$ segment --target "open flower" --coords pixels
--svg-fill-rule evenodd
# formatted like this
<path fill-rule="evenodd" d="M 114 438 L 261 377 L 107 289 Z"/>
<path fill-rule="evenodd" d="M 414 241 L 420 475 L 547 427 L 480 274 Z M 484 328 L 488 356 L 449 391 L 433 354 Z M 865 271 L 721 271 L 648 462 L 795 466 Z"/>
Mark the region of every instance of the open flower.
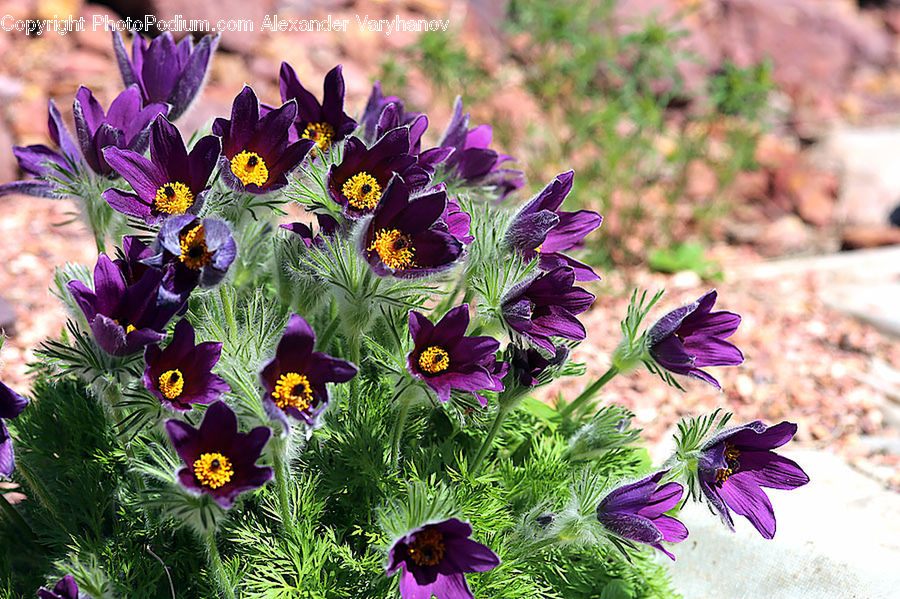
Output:
<path fill-rule="evenodd" d="M 382 202 L 369 223 L 361 240 L 363 254 L 377 276 L 392 276 L 402 278 L 412 278 L 425 276 L 450 268 L 462 253 L 462 243 L 448 231 L 447 226 L 439 220 L 446 207 L 446 194 L 442 189 L 410 199 L 410 191 L 403 179 L 395 177 L 388 186 Z"/>
<path fill-rule="evenodd" d="M 293 142 L 289 141 L 289 130 L 297 114 L 297 104 L 292 101 L 261 116 L 258 98 L 249 86 L 245 86 L 233 102 L 231 119 L 216 118 L 212 127 L 212 132 L 222 138 L 222 154 L 220 162 L 222 176 L 227 185 L 236 191 L 261 194 L 279 189 L 287 185 L 287 174 L 301 162 L 315 143 L 309 139 L 303 139 Z"/>
<path fill-rule="evenodd" d="M 618 487 L 609 492 L 599 503 L 596 511 L 598 519 L 605 529 L 616 536 L 629 541 L 644 543 L 661 551 L 674 560 L 674 556 L 661 545 L 662 541 L 676 543 L 684 540 L 688 535 L 687 529 L 679 520 L 664 514 L 677 505 L 683 493 L 683 487 L 674 481 L 659 486 L 660 479 L 669 471 L 661 471 L 639 481 Z"/>
<path fill-rule="evenodd" d="M 273 477 L 273 468 L 254 465 L 271 435 L 271 429 L 263 426 L 257 427 L 246 433 L 239 433 L 236 414 L 223 402 L 218 401 L 209 406 L 198 429 L 180 420 L 171 419 L 166 422 L 165 427 L 174 448 L 186 465 L 177 472 L 178 481 L 189 490 L 209 494 L 222 509 L 230 509 L 239 493 L 260 487 Z"/>
<path fill-rule="evenodd" d="M 188 319 L 182 319 L 175 327 L 171 342 L 162 351 L 157 344 L 148 345 L 144 352 L 145 368 L 142 380 L 144 386 L 165 405 L 175 410 L 182 411 L 190 410 L 192 404 L 210 404 L 230 389 L 227 383 L 219 376 L 211 372 L 221 356 L 222 342 L 205 342 L 195 345 L 195 332 Z"/>
<path fill-rule="evenodd" d="M 386 569 L 388 576 L 401 570 L 400 591 L 402 599 L 424 599 L 434 596 L 438 599 L 474 599 L 465 577 L 465 573 L 489 571 L 500 564 L 500 559 L 490 548 L 469 538 L 472 533 L 471 525 L 456 518 L 450 518 L 440 522 L 428 524 L 415 529 L 393 543 L 389 553 Z"/>
<path fill-rule="evenodd" d="M 436 324 L 420 313 L 412 310 L 409 315 L 409 328 L 414 347 L 407 357 L 407 369 L 415 377 L 425 382 L 437 395 L 439 400 L 446 401 L 450 398 L 451 388 L 473 392 L 485 406 L 487 401 L 476 392 L 483 390 L 503 391 L 501 379 L 505 373 L 505 367 L 495 373 L 496 356 L 500 343 L 490 336 L 464 336 L 469 324 L 469 306 L 465 304 L 449 310 Z"/>
<path fill-rule="evenodd" d="M 205 35 L 195 47 L 192 34 L 187 35 L 176 44 L 169 30 L 147 43 L 141 35 L 134 34 L 132 46 L 132 57 L 128 56 L 121 34 L 114 30 L 112 34 L 115 54 L 120 73 L 125 86 L 137 85 L 145 102 L 165 102 L 171 106 L 169 116 L 173 121 L 183 115 L 199 93 L 205 79 L 210 59 L 218 41 L 218 36 Z"/>
<path fill-rule="evenodd" d="M 356 128 L 356 122 L 343 111 L 345 90 L 341 64 L 336 66 L 325 76 L 323 99 L 321 105 L 316 99 L 299 81 L 294 70 L 287 62 L 283 62 L 280 69 L 279 85 L 282 101 L 297 100 L 297 114 L 293 125 L 298 137 L 312 140 L 321 152 L 328 150 L 332 144 L 342 140 Z"/>
<path fill-rule="evenodd" d="M 9 477 L 14 470 L 15 463 L 12 442 L 4 421 L 19 416 L 28 404 L 27 399 L 15 392 L 0 381 L 0 476 Z"/>
<path fill-rule="evenodd" d="M 574 176 L 573 170 L 559 175 L 517 213 L 508 230 L 505 242 L 512 248 L 522 254 L 528 262 L 539 256 L 541 270 L 550 270 L 562 266 L 570 266 L 575 272 L 577 281 L 595 280 L 600 279 L 590 267 L 562 253 L 581 245 L 585 236 L 601 225 L 602 217 L 593 211 L 583 210 L 571 212 L 559 210 L 562 204 L 572 187 Z"/>
<path fill-rule="evenodd" d="M 189 214 L 170 217 L 164 222 L 159 232 L 155 247 L 156 255 L 145 260 L 146 263 L 157 267 L 174 266 L 172 288 L 175 293 L 187 293 L 196 286 L 209 287 L 218 284 L 222 279 L 236 256 L 237 248 L 227 224 L 223 221 L 215 219 L 201 219 Z"/>
<path fill-rule="evenodd" d="M 43 587 L 37 591 L 37 595 L 38 599 L 80 599 L 86 595 L 79 592 L 79 588 L 74 578 L 70 575 L 67 575 L 57 582 L 52 591 Z"/>
<path fill-rule="evenodd" d="M 315 334 L 307 322 L 295 313 L 290 318 L 288 326 L 277 347 L 275 357 L 261 370 L 260 379 L 266 393 L 264 401 L 270 414 L 279 419 L 286 415 L 312 426 L 329 401 L 327 383 L 341 383 L 349 381 L 356 375 L 357 369 L 353 364 L 313 350 L 315 345 Z"/>
<path fill-rule="evenodd" d="M 657 364 L 671 372 L 701 379 L 716 387 L 721 388 L 717 380 L 701 369 L 708 366 L 737 365 L 743 363 L 743 355 L 737 347 L 724 340 L 737 330 L 741 320 L 739 315 L 725 311 L 711 312 L 717 297 L 716 290 L 711 290 L 693 303 L 673 310 L 654 324 L 648 332 L 649 353 Z"/>
<path fill-rule="evenodd" d="M 792 440 L 798 425 L 785 421 L 769 427 L 758 421 L 725 430 L 709 439 L 701 448 L 698 463 L 698 477 L 701 490 L 709 503 L 733 531 L 734 526 L 730 511 L 745 516 L 765 539 L 773 538 L 776 526 L 773 508 L 762 487 L 781 489 L 794 489 L 809 482 L 809 478 L 796 462 L 770 451 Z"/>
<path fill-rule="evenodd" d="M 111 147 L 104 150 L 103 154 L 108 164 L 132 186 L 134 192 L 127 192 L 116 189 L 110 189 L 104 192 L 103 197 L 115 210 L 129 215 L 142 217 L 147 224 L 155 224 L 169 215 L 189 213 L 196 214 L 199 210 L 208 187 L 207 183 L 216 165 L 220 150 L 220 142 L 214 135 L 206 136 L 197 141 L 189 154 L 178 130 L 163 116 L 158 116 L 151 126 L 150 150 L 151 161 L 136 152 Z"/>
<path fill-rule="evenodd" d="M 574 271 L 567 267 L 560 267 L 514 286 L 505 295 L 501 304 L 502 317 L 512 330 L 527 338 L 540 348 L 548 352 L 555 353 L 555 348 L 550 338 L 555 336 L 576 340 L 584 339 L 586 335 L 584 327 L 575 316 L 588 309 L 595 298 L 592 294 L 574 285 L 575 279 Z"/>

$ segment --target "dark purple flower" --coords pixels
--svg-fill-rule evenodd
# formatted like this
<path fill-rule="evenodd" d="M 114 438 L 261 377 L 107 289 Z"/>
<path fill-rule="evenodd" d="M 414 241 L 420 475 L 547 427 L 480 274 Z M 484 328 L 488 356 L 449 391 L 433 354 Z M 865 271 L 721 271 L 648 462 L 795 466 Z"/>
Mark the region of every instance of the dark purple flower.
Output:
<path fill-rule="evenodd" d="M 146 346 L 144 357 L 146 366 L 142 380 L 145 387 L 150 391 L 166 406 L 179 411 L 191 410 L 192 404 L 210 404 L 230 389 L 227 383 L 219 376 L 211 372 L 220 357 L 222 346 L 221 342 L 205 342 L 195 345 L 195 331 L 187 319 L 182 319 L 175 327 L 171 342 L 162 351 L 156 343 Z"/>
<path fill-rule="evenodd" d="M 12 442 L 4 421 L 18 416 L 25 408 L 28 403 L 27 399 L 15 392 L 6 385 L 0 381 L 0 476 L 9 477 L 14 470 L 15 463 Z"/>
<path fill-rule="evenodd" d="M 448 198 L 446 208 L 440 219 L 447 225 L 449 233 L 461 242 L 466 245 L 474 241 L 475 237 L 470 234 L 471 220 L 471 216 L 460 208 L 459 204 L 455 198 Z"/>
<path fill-rule="evenodd" d="M 248 433 L 239 433 L 236 414 L 222 400 L 209 405 L 198 430 L 178 419 L 167 420 L 165 427 L 174 448 L 186 465 L 177 472 L 178 481 L 189 490 L 209 494 L 222 509 L 230 509 L 239 493 L 261 487 L 273 477 L 273 470 L 269 467 L 260 467 L 255 464 L 271 435 L 271 429 L 263 426 L 254 428 Z"/>
<path fill-rule="evenodd" d="M 299 81 L 294 70 L 286 61 L 281 66 L 279 85 L 282 102 L 295 100 L 297 104 L 297 113 L 293 127 L 297 137 L 312 140 L 321 152 L 328 150 L 333 143 L 340 141 L 353 132 L 357 125 L 355 121 L 344 112 L 344 102 L 345 90 L 341 64 L 336 66 L 325 76 L 323 99 L 321 105 L 316 99 Z"/>
<path fill-rule="evenodd" d="M 451 389 L 456 389 L 473 392 L 485 406 L 487 401 L 477 392 L 482 390 L 503 391 L 501 380 L 506 371 L 503 367 L 495 375 L 494 368 L 497 363 L 495 356 L 500 344 L 496 339 L 488 336 L 464 336 L 469 324 L 469 306 L 465 304 L 449 310 L 438 322 L 433 324 L 426 316 L 414 310 L 409 313 L 409 330 L 414 346 L 407 358 L 407 370 L 415 377 L 425 382 L 436 394 L 440 401 L 449 401 Z"/>
<path fill-rule="evenodd" d="M 189 214 L 172 216 L 165 221 L 160 229 L 154 249 L 157 253 L 150 258 L 146 259 L 145 263 L 158 267 L 173 265 L 172 290 L 176 293 L 187 293 L 196 286 L 209 287 L 219 283 L 236 257 L 237 248 L 228 226 L 224 221 L 210 218 L 201 219 Z"/>
<path fill-rule="evenodd" d="M 541 382 L 540 377 L 548 368 L 557 367 L 565 362 L 569 354 L 569 349 L 564 346 L 556 346 L 554 356 L 550 358 L 545 357 L 541 352 L 533 348 L 522 348 L 513 346 L 510 362 L 510 372 L 519 385 L 526 387 L 538 386 Z"/>
<path fill-rule="evenodd" d="M 465 573 L 489 571 L 500 564 L 499 557 L 488 547 L 469 538 L 472 533 L 471 525 L 456 518 L 450 518 L 440 522 L 427 524 L 417 528 L 394 542 L 389 552 L 386 571 L 389 576 L 401 569 L 400 592 L 403 599 L 429 599 L 433 595 L 439 599 L 474 599 L 465 577 Z"/>
<path fill-rule="evenodd" d="M 576 275 L 570 267 L 560 267 L 518 284 L 508 291 L 502 301 L 501 307 L 503 319 L 513 330 L 529 339 L 540 348 L 555 354 L 555 348 L 550 339 L 555 336 L 576 340 L 584 339 L 586 335 L 585 329 L 575 316 L 589 309 L 594 299 L 594 295 L 574 285 Z"/>
<path fill-rule="evenodd" d="M 462 253 L 462 244 L 457 238 L 450 234 L 445 224 L 439 221 L 446 207 L 446 193 L 441 189 L 410 199 L 410 190 L 402 179 L 396 176 L 389 184 L 382 201 L 368 225 L 361 240 L 363 253 L 376 275 L 404 278 L 422 277 L 450 268 Z"/>
<path fill-rule="evenodd" d="M 690 376 L 703 380 L 717 388 L 721 388 L 717 380 L 701 369 L 708 366 L 737 365 L 744 361 L 740 349 L 724 340 L 735 332 L 741 321 L 740 315 L 725 311 L 711 312 L 717 297 L 716 290 L 711 290 L 693 303 L 673 310 L 655 323 L 648 333 L 649 353 L 658 365 L 673 373 Z"/>
<path fill-rule="evenodd" d="M 688 535 L 687 529 L 679 520 L 664 514 L 677 505 L 683 493 L 683 487 L 674 481 L 659 486 L 660 479 L 669 471 L 660 471 L 653 475 L 636 482 L 618 487 L 609 492 L 598 505 L 596 511 L 598 520 L 608 531 L 625 540 L 644 543 L 661 551 L 674 560 L 674 556 L 661 545 L 662 541 L 673 543 L 682 542 Z"/>
<path fill-rule="evenodd" d="M 114 147 L 107 148 L 103 153 L 106 162 L 132 186 L 133 192 L 110 189 L 104 192 L 103 197 L 115 210 L 129 215 L 142 217 L 147 224 L 155 224 L 171 214 L 197 213 L 201 207 L 209 179 L 216 165 L 220 150 L 219 138 L 211 135 L 201 138 L 188 153 L 178 130 L 163 116 L 158 116 L 151 127 L 150 152 L 152 160 L 148 160 L 139 153 Z"/>
<path fill-rule="evenodd" d="M 129 60 L 121 34 L 113 30 L 113 45 L 118 66 L 125 86 L 138 85 L 145 102 L 165 102 L 171 106 L 169 116 L 173 121 L 183 115 L 198 95 L 206 76 L 209 62 L 218 41 L 218 36 L 205 35 L 195 47 L 192 35 L 188 34 L 176 44 L 171 33 L 167 31 L 147 43 L 141 35 L 133 34 L 132 56 Z"/>
<path fill-rule="evenodd" d="M 290 318 L 288 326 L 277 347 L 275 357 L 261 370 L 260 379 L 266 393 L 264 401 L 270 414 L 279 419 L 286 415 L 312 426 L 329 401 L 326 383 L 341 383 L 349 381 L 356 375 L 357 369 L 353 364 L 313 350 L 315 345 L 315 334 L 307 322 L 295 313 Z"/>
<path fill-rule="evenodd" d="M 43 587 L 37 591 L 37 597 L 40 599 L 79 599 L 84 596 L 79 590 L 78 586 L 74 578 L 70 575 L 67 575 L 57 582 L 52 591 Z"/>
<path fill-rule="evenodd" d="M 698 477 L 701 490 L 710 504 L 732 530 L 734 526 L 730 511 L 746 517 L 765 539 L 773 538 L 776 526 L 773 508 L 762 487 L 781 489 L 794 489 L 809 482 L 809 478 L 796 462 L 770 451 L 791 441 L 797 429 L 796 424 L 785 421 L 767 428 L 760 420 L 725 430 L 709 439 L 701 448 L 698 463 Z"/>
<path fill-rule="evenodd" d="M 572 187 L 575 172 L 569 171 L 559 175 L 517 213 L 507 232 L 506 241 L 509 246 L 522 254 L 528 262 L 540 256 L 540 266 L 542 270 L 551 270 L 560 266 L 569 266 L 574 269 L 577 281 L 597 280 L 599 278 L 590 267 L 561 253 L 582 245 L 584 237 L 599 226 L 603 218 L 593 211 L 583 210 L 572 212 L 563 211 L 559 209 Z"/>
<path fill-rule="evenodd" d="M 303 139 L 293 142 L 289 141 L 289 131 L 297 113 L 297 103 L 292 101 L 261 116 L 258 98 L 249 86 L 245 86 L 233 102 L 231 119 L 216 118 L 212 127 L 212 132 L 222 138 L 222 154 L 220 162 L 222 176 L 228 186 L 237 191 L 261 194 L 279 189 L 287 184 L 287 174 L 301 162 L 315 143 L 309 139 Z"/>
<path fill-rule="evenodd" d="M 304 223 L 298 222 L 279 225 L 283 228 L 299 236 L 308 249 L 313 245 L 321 242 L 321 236 L 333 236 L 341 231 L 341 224 L 335 219 L 329 215 L 323 214 L 317 214 L 316 216 L 319 227 L 319 235 L 314 236 L 313 232 L 310 226 Z"/>

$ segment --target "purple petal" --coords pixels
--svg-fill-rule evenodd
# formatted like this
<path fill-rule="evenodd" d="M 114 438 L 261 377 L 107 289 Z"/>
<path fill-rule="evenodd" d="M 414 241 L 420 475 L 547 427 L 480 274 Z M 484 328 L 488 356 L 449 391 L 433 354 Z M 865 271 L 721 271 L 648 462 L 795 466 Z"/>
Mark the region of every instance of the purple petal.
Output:
<path fill-rule="evenodd" d="M 774 537 L 776 523 L 772 506 L 768 498 L 755 481 L 751 472 L 736 472 L 727 479 L 719 491 L 726 505 L 737 514 L 745 516 L 764 538 L 769 539 Z"/>

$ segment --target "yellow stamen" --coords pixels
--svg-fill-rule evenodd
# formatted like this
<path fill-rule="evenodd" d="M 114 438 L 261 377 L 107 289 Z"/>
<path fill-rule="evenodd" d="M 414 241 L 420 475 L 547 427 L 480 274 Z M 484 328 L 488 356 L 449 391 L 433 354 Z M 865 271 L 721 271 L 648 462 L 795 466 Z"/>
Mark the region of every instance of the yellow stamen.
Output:
<path fill-rule="evenodd" d="M 419 367 L 424 371 L 430 374 L 440 374 L 448 369 L 450 362 L 449 354 L 443 348 L 436 346 L 430 346 L 421 353 L 418 360 Z"/>
<path fill-rule="evenodd" d="M 302 137 L 308 139 L 315 141 L 319 150 L 324 152 L 329 149 L 332 140 L 334 136 L 334 129 L 330 124 L 323 122 L 321 123 L 311 123 L 306 127 Z"/>
<path fill-rule="evenodd" d="M 368 248 L 369 251 L 376 251 L 384 264 L 393 269 L 399 269 L 414 266 L 414 259 L 415 249 L 410 243 L 407 237 L 402 234 L 399 230 L 394 229 L 390 230 L 383 229 L 376 232 L 375 239 Z"/>
<path fill-rule="evenodd" d="M 277 406 L 282 409 L 289 407 L 294 407 L 301 411 L 310 407 L 313 400 L 313 392 L 308 378 L 304 375 L 294 372 L 288 372 L 279 377 L 272 393 L 273 399 Z"/>
<path fill-rule="evenodd" d="M 228 483 L 233 478 L 234 474 L 230 460 L 221 453 L 213 452 L 215 453 L 204 453 L 193 463 L 192 468 L 195 476 L 199 483 L 212 489 L 216 489 Z"/>
<path fill-rule="evenodd" d="M 721 469 L 717 470 L 716 477 L 716 482 L 720 484 L 724 483 L 733 473 L 733 470 L 730 468 Z"/>
<path fill-rule="evenodd" d="M 204 266 L 208 265 L 212 259 L 212 255 L 208 250 L 205 240 L 205 229 L 201 223 L 182 235 L 180 241 L 181 254 L 179 258 L 182 263 L 190 269 L 197 270 Z"/>
<path fill-rule="evenodd" d="M 382 190 L 377 180 L 366 172 L 360 172 L 355 175 L 346 181 L 342 188 L 343 195 L 348 198 L 349 204 L 353 207 L 359 210 L 369 210 L 375 208 L 380 199 Z"/>
<path fill-rule="evenodd" d="M 137 330 L 135 326 L 131 324 L 123 325 L 123 323 L 116 319 L 114 319 L 114 321 L 117 325 L 125 327 L 126 335 L 130 333 L 135 330 Z"/>
<path fill-rule="evenodd" d="M 168 399 L 174 399 L 181 395 L 184 385 L 184 379 L 180 369 L 173 369 L 165 372 L 158 378 L 158 387 L 161 393 Z"/>
<path fill-rule="evenodd" d="M 232 157 L 230 165 L 232 172 L 244 185 L 255 184 L 260 187 L 264 186 L 269 176 L 267 165 L 263 159 L 255 152 L 244 151 Z"/>
<path fill-rule="evenodd" d="M 434 566 L 440 563 L 445 553 L 445 546 L 442 533 L 434 529 L 426 529 L 416 535 L 416 538 L 408 547 L 409 554 L 415 564 L 419 566 Z"/>
<path fill-rule="evenodd" d="M 183 183 L 177 182 L 169 182 L 162 186 L 157 190 L 154 202 L 154 206 L 158 212 L 169 214 L 183 214 L 193 205 L 194 201 L 193 195 L 189 187 Z"/>

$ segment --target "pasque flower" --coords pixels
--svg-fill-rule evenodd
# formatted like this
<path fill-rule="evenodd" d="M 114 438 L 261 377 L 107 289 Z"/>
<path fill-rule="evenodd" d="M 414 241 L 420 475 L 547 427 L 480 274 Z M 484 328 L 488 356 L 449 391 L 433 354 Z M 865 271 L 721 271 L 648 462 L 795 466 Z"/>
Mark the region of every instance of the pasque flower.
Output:
<path fill-rule="evenodd" d="M 209 406 L 198 429 L 176 419 L 167 420 L 165 427 L 174 449 L 186 465 L 177 471 L 177 477 L 182 486 L 192 491 L 209 494 L 218 505 L 224 509 L 230 508 L 240 493 L 260 487 L 273 477 L 273 468 L 255 466 L 271 434 L 271 429 L 263 426 L 254 428 L 248 433 L 239 433 L 236 414 L 223 401 L 217 401 Z"/>
<path fill-rule="evenodd" d="M 474 241 L 475 237 L 470 234 L 471 222 L 471 216 L 460 207 L 456 199 L 452 198 L 448 198 L 446 208 L 440 219 L 447 225 L 449 233 L 461 242 L 466 245 Z"/>
<path fill-rule="evenodd" d="M 759 420 L 748 424 L 728 429 L 713 436 L 701 447 L 698 462 L 698 478 L 702 493 L 713 508 L 733 531 L 732 512 L 746 517 L 762 536 L 767 539 L 773 538 L 776 527 L 773 507 L 762 487 L 781 489 L 794 489 L 809 482 L 809 477 L 794 461 L 777 454 L 770 450 L 780 447 L 792 439 L 797 430 L 797 425 L 786 421 L 768 427 Z"/>
<path fill-rule="evenodd" d="M 415 377 L 423 381 L 436 393 L 439 400 L 446 401 L 450 398 L 451 389 L 473 392 L 485 406 L 487 401 L 477 392 L 483 390 L 503 391 L 501 379 L 505 374 L 505 367 L 495 371 L 496 355 L 500 345 L 496 339 L 488 336 L 465 336 L 469 323 L 469 306 L 464 304 L 448 311 L 436 324 L 420 313 L 412 310 L 409 315 L 409 329 L 414 347 L 407 357 L 407 369 Z"/>
<path fill-rule="evenodd" d="M 230 389 L 227 383 L 219 376 L 211 372 L 220 357 L 222 346 L 221 342 L 205 342 L 195 345 L 195 332 L 188 319 L 183 319 L 176 324 L 171 342 L 162 350 L 157 344 L 147 345 L 144 356 L 145 368 L 142 380 L 145 387 L 159 399 L 161 403 L 175 410 L 182 411 L 190 410 L 193 404 L 210 404 Z"/>
<path fill-rule="evenodd" d="M 335 235 L 342 230 L 341 224 L 332 216 L 325 214 L 317 214 L 316 217 L 319 228 L 319 235 L 314 235 L 311 227 L 305 223 L 297 222 L 279 225 L 283 228 L 299 236 L 303 243 L 308 248 L 315 244 L 322 244 L 322 235 L 330 237 Z"/>
<path fill-rule="evenodd" d="M 649 353 L 656 363 L 670 372 L 695 377 L 720 389 L 719 381 L 701 369 L 708 366 L 737 365 L 742 363 L 743 355 L 737 347 L 724 340 L 737 330 L 741 320 L 740 316 L 731 312 L 722 311 L 712 312 L 717 296 L 716 290 L 711 290 L 694 302 L 671 311 L 652 326 L 647 334 Z"/>
<path fill-rule="evenodd" d="M 570 266 L 575 272 L 577 281 L 595 280 L 600 279 L 590 267 L 562 253 L 581 245 L 585 236 L 601 225 L 602 217 L 593 211 L 585 210 L 570 212 L 559 210 L 562 204 L 572 187 L 575 172 L 569 171 L 559 175 L 517 213 L 509 227 L 506 237 L 506 243 L 512 248 L 522 254 L 528 262 L 539 256 L 541 269 L 548 270 L 562 266 Z"/>
<path fill-rule="evenodd" d="M 173 271 L 171 288 L 176 293 L 187 293 L 196 286 L 207 287 L 213 286 L 221 281 L 236 256 L 237 248 L 228 226 L 224 221 L 210 218 L 200 219 L 190 214 L 169 217 L 161 227 L 154 247 L 155 255 L 145 260 L 147 264 L 162 268 L 172 265 Z"/>
<path fill-rule="evenodd" d="M 472 531 L 470 524 L 454 517 L 439 522 L 426 524 L 411 531 L 396 541 L 390 549 L 386 569 L 388 576 L 400 571 L 400 594 L 403 599 L 430 599 L 432 595 L 438 599 L 474 599 L 464 573 L 489 571 L 500 564 L 500 559 L 490 548 L 470 538 Z"/>
<path fill-rule="evenodd" d="M 563 364 L 569 356 L 569 349 L 564 346 L 556 346 L 554 356 L 547 358 L 539 351 L 533 348 L 523 348 L 511 345 L 510 372 L 517 384 L 523 387 L 531 387 L 539 385 L 542 381 L 541 376 L 550 368 L 554 368 Z"/>
<path fill-rule="evenodd" d="M 164 116 L 158 116 L 151 126 L 150 147 L 151 160 L 147 160 L 139 153 L 114 147 L 105 148 L 103 154 L 108 164 L 132 186 L 133 192 L 110 189 L 104 192 L 103 197 L 115 210 L 130 215 L 142 217 L 147 224 L 155 224 L 171 214 L 197 213 L 201 207 L 209 179 L 216 165 L 220 150 L 219 138 L 211 135 L 199 139 L 189 154 L 179 132 Z"/>
<path fill-rule="evenodd" d="M 343 111 L 345 90 L 341 64 L 336 66 L 325 76 L 323 99 L 321 103 L 300 83 L 294 70 L 287 62 L 283 62 L 280 69 L 279 85 L 282 101 L 296 100 L 297 106 L 297 113 L 293 126 L 296 137 L 313 140 L 320 151 L 327 151 L 332 144 L 342 140 L 356 129 L 357 123 Z"/>
<path fill-rule="evenodd" d="M 677 505 L 683 493 L 683 488 L 679 483 L 671 482 L 662 485 L 658 484 L 667 471 L 661 471 L 639 481 L 617 487 L 608 493 L 599 503 L 596 511 L 598 519 L 605 529 L 617 537 L 630 541 L 644 543 L 661 551 L 674 560 L 674 556 L 662 546 L 662 542 L 678 543 L 688 537 L 688 530 L 679 520 L 664 514 Z"/>
<path fill-rule="evenodd" d="M 15 418 L 24 410 L 28 403 L 27 399 L 15 392 L 6 385 L 0 381 L 0 476 L 9 477 L 14 470 L 15 461 L 11 438 L 5 424 L 5 420 Z"/>
<path fill-rule="evenodd" d="M 79 588 L 74 578 L 70 575 L 66 575 L 56 583 L 52 591 L 43 587 L 37 591 L 37 595 L 38 599 L 80 599 L 86 595 L 80 593 Z"/>
<path fill-rule="evenodd" d="M 265 390 L 265 402 L 270 415 L 283 421 L 284 414 L 312 426 L 329 401 L 327 383 L 341 383 L 349 381 L 356 375 L 357 369 L 353 364 L 313 350 L 315 345 L 315 334 L 307 322 L 296 313 L 290 317 L 288 326 L 277 347 L 275 357 L 263 367 L 259 377 Z"/>

